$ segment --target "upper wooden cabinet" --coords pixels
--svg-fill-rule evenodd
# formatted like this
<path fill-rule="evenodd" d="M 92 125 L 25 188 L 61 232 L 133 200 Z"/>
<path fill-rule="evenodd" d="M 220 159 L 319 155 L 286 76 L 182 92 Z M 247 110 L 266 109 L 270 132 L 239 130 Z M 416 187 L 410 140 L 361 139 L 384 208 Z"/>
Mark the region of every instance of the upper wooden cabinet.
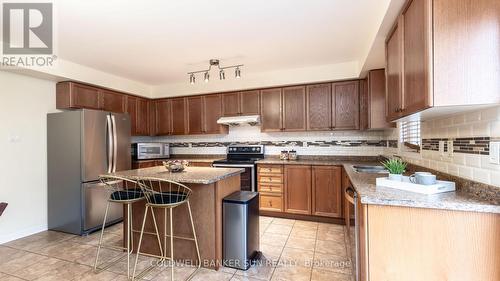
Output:
<path fill-rule="evenodd" d="M 332 129 L 332 104 L 331 83 L 326 84 L 310 85 L 306 87 L 307 99 L 307 130 L 328 130 Z"/>
<path fill-rule="evenodd" d="M 386 92 L 385 69 L 378 69 L 369 71 L 367 79 L 360 81 L 360 129 L 364 130 L 371 129 L 381 129 L 392 128 L 392 124 L 387 122 L 385 117 L 386 109 Z"/>
<path fill-rule="evenodd" d="M 304 131 L 306 128 L 306 95 L 304 86 L 300 86 L 298 87 L 287 87 L 282 89 L 283 104 L 282 108 L 283 112 L 283 116 L 282 121 L 284 131 Z"/>
<path fill-rule="evenodd" d="M 332 128 L 342 130 L 353 129 L 359 129 L 359 81 L 354 81 L 340 82 L 332 83 Z"/>
<path fill-rule="evenodd" d="M 261 90 L 260 96 L 261 104 L 261 130 L 267 132 L 280 131 L 283 129 L 282 114 L 282 88 L 275 88 L 273 89 L 269 89 Z"/>
<path fill-rule="evenodd" d="M 187 118 L 188 122 L 187 131 L 188 134 L 201 134 L 204 132 L 203 123 L 203 100 L 202 96 L 196 96 L 192 97 L 185 98 L 187 99 Z"/>
<path fill-rule="evenodd" d="M 222 112 L 223 116 L 251 115 L 256 115 L 260 114 L 260 108 L 259 101 L 260 99 L 259 90 L 250 90 L 252 91 L 235 92 L 222 94 Z"/>
<path fill-rule="evenodd" d="M 172 132 L 172 124 L 171 107 L 171 103 L 170 99 L 163 99 L 155 101 L 155 107 L 156 105 L 155 114 L 156 126 L 155 135 L 170 135 Z"/>
<path fill-rule="evenodd" d="M 80 84 L 73 82 L 61 82 L 56 84 L 56 109 L 77 109 L 81 108 L 94 109 L 100 109 L 100 95 L 101 91 L 99 88 L 86 85 Z"/>
<path fill-rule="evenodd" d="M 100 98 L 100 109 L 113 112 L 122 113 L 126 112 L 125 106 L 126 104 L 126 96 L 120 93 L 115 92 L 107 90 L 102 90 Z"/>
<path fill-rule="evenodd" d="M 174 98 L 170 100 L 171 104 L 171 135 L 183 135 L 187 133 L 187 123 L 186 121 L 187 117 L 187 113 L 186 98 Z"/>
<path fill-rule="evenodd" d="M 149 118 L 150 110 L 150 102 L 148 99 L 131 96 L 126 96 L 126 112 L 130 114 L 131 130 L 131 134 L 134 136 L 145 136 L 150 135 L 150 122 Z"/>
<path fill-rule="evenodd" d="M 203 133 L 208 134 L 219 134 L 228 132 L 228 127 L 224 125 L 217 124 L 217 120 L 222 116 L 222 95 L 216 94 L 210 95 L 203 96 L 203 119 L 202 117 L 203 125 Z"/>
<path fill-rule="evenodd" d="M 342 218 L 342 202 L 343 197 L 341 176 L 342 178 L 342 168 L 334 166 L 312 166 L 312 215 L 331 217 Z"/>
<path fill-rule="evenodd" d="M 284 172 L 284 188 L 285 190 L 284 194 L 285 199 L 284 210 L 289 213 L 310 215 L 312 213 L 311 186 L 311 166 L 295 165 L 285 165 Z"/>
<path fill-rule="evenodd" d="M 387 119 L 392 120 L 415 113 L 430 107 L 437 108 L 433 111 L 439 113 L 439 107 L 449 106 L 489 104 L 500 103 L 500 51 L 498 24 L 500 9 L 498 0 L 469 0 L 457 1 L 435 0 L 412 0 L 407 3 L 386 42 L 387 92 Z"/>

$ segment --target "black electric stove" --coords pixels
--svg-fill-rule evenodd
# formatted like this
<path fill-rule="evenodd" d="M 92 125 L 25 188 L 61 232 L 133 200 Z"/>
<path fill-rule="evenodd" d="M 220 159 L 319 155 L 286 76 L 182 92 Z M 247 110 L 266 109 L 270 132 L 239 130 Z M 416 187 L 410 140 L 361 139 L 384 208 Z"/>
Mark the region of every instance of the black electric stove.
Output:
<path fill-rule="evenodd" d="M 257 191 L 256 182 L 257 182 L 256 167 L 255 162 L 259 160 L 264 158 L 264 145 L 232 145 L 227 148 L 227 152 L 226 159 L 222 160 L 217 160 L 213 162 L 213 167 L 241 168 L 245 169 L 245 172 L 241 174 L 241 190 L 252 191 Z"/>

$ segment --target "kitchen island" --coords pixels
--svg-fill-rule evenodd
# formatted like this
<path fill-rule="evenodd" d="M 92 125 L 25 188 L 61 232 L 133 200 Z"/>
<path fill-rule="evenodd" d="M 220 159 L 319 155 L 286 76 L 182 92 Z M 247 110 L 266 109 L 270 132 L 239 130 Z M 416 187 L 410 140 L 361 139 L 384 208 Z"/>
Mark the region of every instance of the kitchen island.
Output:
<path fill-rule="evenodd" d="M 222 256 L 222 199 L 233 192 L 240 190 L 240 175 L 244 169 L 230 168 L 188 167 L 181 173 L 170 173 L 162 166 L 148 168 L 122 171 L 111 174 L 132 179 L 139 179 L 145 177 L 154 177 L 179 182 L 189 187 L 193 192 L 190 198 L 190 203 L 202 261 L 202 267 L 218 269 L 221 264 Z M 175 236 L 192 237 L 187 205 L 184 204 L 173 209 L 173 228 Z M 174 260 L 189 264 L 194 264 L 198 261 L 194 242 L 174 238 Z M 141 249 L 141 253 L 146 253 L 158 255 L 160 253 L 156 236 L 151 234 L 155 232 L 152 216 L 149 212 L 146 222 Z M 134 252 L 137 248 L 141 226 L 143 219 L 146 200 L 132 204 L 132 226 L 134 233 L 133 242 Z M 165 212 L 161 209 L 155 209 L 155 214 L 158 225 L 159 233 L 162 240 L 165 233 Z M 124 236 L 125 238 L 128 221 L 124 218 Z M 170 249 L 166 248 L 168 254 Z"/>

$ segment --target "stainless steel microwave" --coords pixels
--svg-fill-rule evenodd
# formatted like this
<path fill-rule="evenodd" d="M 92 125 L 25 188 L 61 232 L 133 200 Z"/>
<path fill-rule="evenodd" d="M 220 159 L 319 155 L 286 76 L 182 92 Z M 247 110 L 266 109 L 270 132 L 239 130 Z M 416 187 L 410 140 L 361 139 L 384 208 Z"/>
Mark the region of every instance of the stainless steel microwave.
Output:
<path fill-rule="evenodd" d="M 144 159 L 162 159 L 170 157 L 169 148 L 169 143 L 150 142 L 152 143 L 132 143 L 132 157 L 139 160 Z"/>

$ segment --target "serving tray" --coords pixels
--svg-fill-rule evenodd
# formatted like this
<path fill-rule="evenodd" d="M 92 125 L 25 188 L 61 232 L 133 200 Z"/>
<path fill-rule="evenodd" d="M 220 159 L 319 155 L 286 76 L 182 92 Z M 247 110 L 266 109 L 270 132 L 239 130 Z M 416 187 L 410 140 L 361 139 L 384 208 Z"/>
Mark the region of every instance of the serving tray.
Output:
<path fill-rule="evenodd" d="M 376 180 L 376 185 L 379 186 L 392 188 L 402 190 L 423 194 L 435 194 L 453 191 L 455 191 L 455 182 L 446 181 L 442 181 L 438 180 L 436 184 L 430 185 L 425 185 L 417 184 L 410 182 L 409 177 L 407 176 L 403 176 L 401 181 L 394 181 L 390 180 L 386 177 L 378 178 Z"/>

